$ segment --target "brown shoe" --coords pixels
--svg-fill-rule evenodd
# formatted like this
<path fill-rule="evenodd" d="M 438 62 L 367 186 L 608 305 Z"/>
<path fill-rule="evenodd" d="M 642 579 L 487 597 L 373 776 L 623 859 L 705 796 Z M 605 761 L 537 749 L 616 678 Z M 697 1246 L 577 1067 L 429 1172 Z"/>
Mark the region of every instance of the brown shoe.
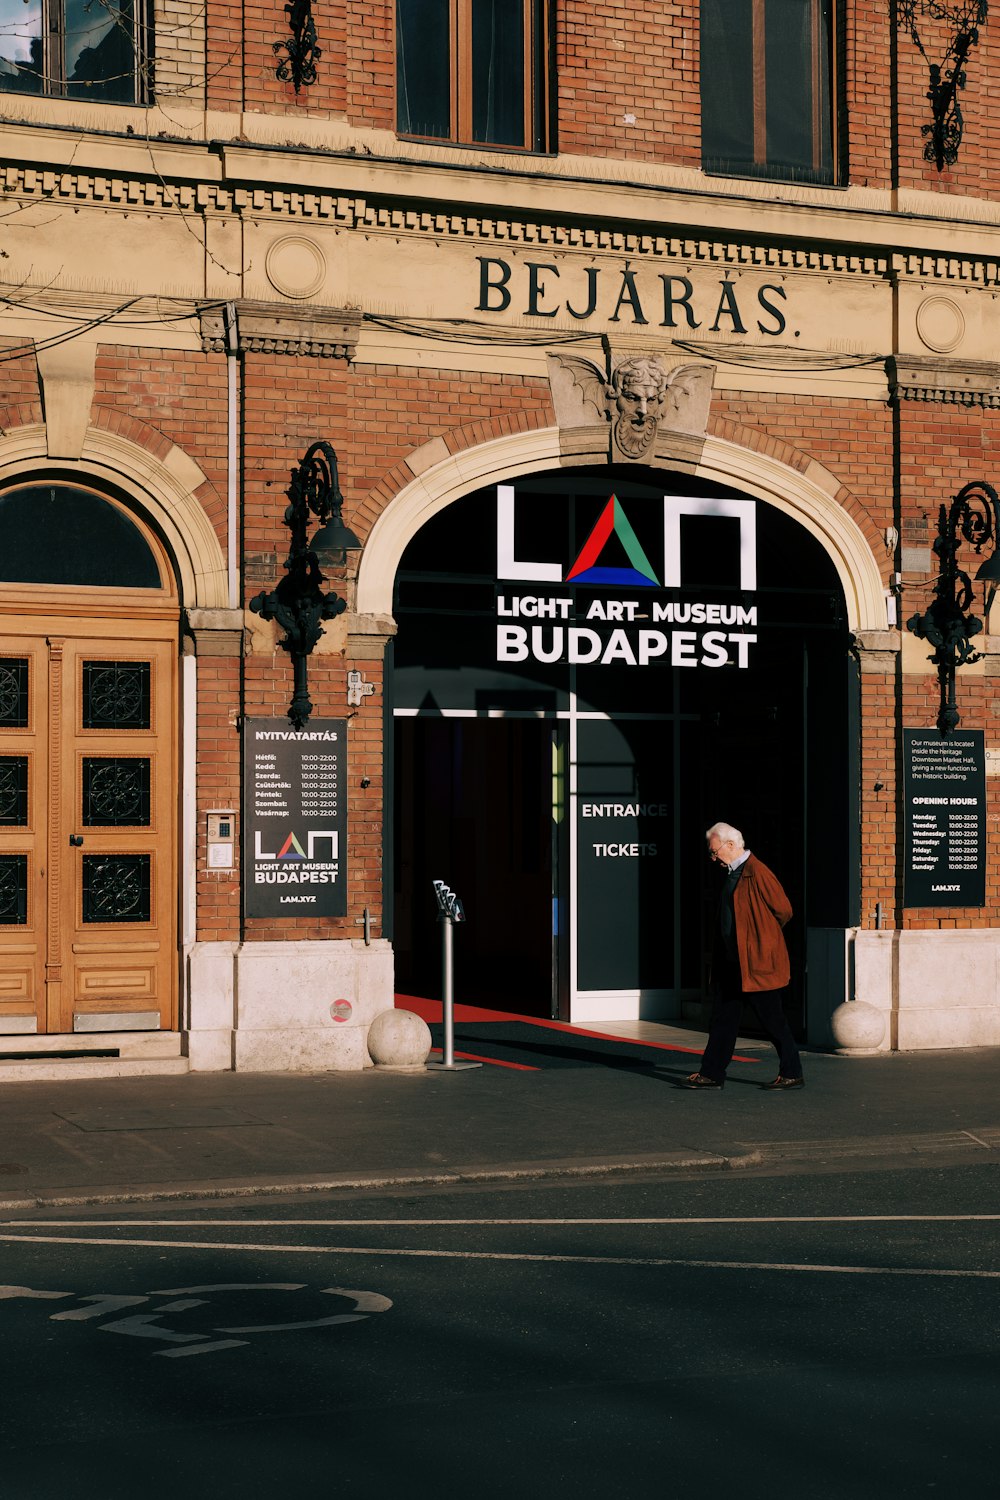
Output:
<path fill-rule="evenodd" d="M 717 1089 L 721 1090 L 724 1086 L 724 1081 L 720 1081 L 707 1077 L 698 1071 L 686 1077 L 681 1086 L 688 1089 Z"/>
<path fill-rule="evenodd" d="M 805 1080 L 802 1076 L 794 1077 L 785 1077 L 779 1074 L 775 1079 L 768 1083 L 762 1085 L 763 1090 L 784 1090 L 804 1087 Z"/>

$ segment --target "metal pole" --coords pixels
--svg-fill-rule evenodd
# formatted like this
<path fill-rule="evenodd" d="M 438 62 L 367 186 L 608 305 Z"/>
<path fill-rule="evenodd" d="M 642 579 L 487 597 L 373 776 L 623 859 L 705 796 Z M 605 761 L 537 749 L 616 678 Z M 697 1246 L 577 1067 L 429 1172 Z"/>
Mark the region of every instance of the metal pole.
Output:
<path fill-rule="evenodd" d="M 454 1021 L 453 924 L 451 915 L 445 915 L 442 920 L 443 936 L 442 959 L 443 991 L 443 1063 L 446 1068 L 454 1067 Z"/>
<path fill-rule="evenodd" d="M 474 1069 L 483 1066 L 480 1062 L 467 1060 L 455 1061 L 454 1052 L 454 1006 L 453 917 L 449 912 L 443 911 L 438 915 L 442 925 L 442 967 L 443 993 L 442 1006 L 443 1040 L 441 1061 L 431 1061 L 426 1064 L 427 1068 L 451 1071 Z"/>

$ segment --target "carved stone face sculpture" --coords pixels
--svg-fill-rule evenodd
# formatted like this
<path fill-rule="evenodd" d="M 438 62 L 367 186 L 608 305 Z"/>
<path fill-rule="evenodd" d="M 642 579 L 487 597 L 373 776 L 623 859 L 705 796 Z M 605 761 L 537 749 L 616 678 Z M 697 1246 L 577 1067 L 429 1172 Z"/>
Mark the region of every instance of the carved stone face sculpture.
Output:
<path fill-rule="evenodd" d="M 667 383 L 666 374 L 656 361 L 636 357 L 622 363 L 613 372 L 609 389 L 609 408 L 613 408 L 613 437 L 615 445 L 625 455 L 634 460 L 645 456 L 655 441 Z"/>
<path fill-rule="evenodd" d="M 609 350 L 602 365 L 583 355 L 551 351 L 547 355 L 553 405 L 559 429 L 577 429 L 600 425 L 609 435 L 609 457 L 613 462 L 650 463 L 661 429 L 674 434 L 702 435 L 706 432 L 712 395 L 714 368 L 706 364 L 676 364 L 657 354 L 633 354 L 617 362 Z"/>

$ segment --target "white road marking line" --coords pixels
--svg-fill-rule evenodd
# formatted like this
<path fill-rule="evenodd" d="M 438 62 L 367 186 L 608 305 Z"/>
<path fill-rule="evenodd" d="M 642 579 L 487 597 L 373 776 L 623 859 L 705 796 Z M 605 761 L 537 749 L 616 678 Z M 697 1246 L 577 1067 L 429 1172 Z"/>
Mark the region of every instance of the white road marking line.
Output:
<path fill-rule="evenodd" d="M 249 1340 L 227 1339 L 195 1344 L 188 1344 L 180 1348 L 153 1351 L 154 1357 L 162 1357 L 175 1358 L 198 1355 L 210 1352 L 217 1352 L 227 1349 L 248 1346 Z"/>
<path fill-rule="evenodd" d="M 372 1258 L 399 1257 L 614 1266 L 698 1268 L 731 1270 L 788 1271 L 858 1275 L 917 1276 L 943 1278 L 1000 1279 L 1000 1271 L 859 1266 L 793 1263 L 739 1262 L 686 1258 L 601 1256 L 372 1247 L 297 1245 L 132 1239 L 101 1239 L 93 1237 L 25 1236 L 1 1234 L 2 1242 L 64 1244 L 124 1248 L 154 1248 L 324 1255 L 334 1254 L 367 1256 Z"/>
<path fill-rule="evenodd" d="M 4 1300 L 25 1298 L 56 1299 L 71 1298 L 74 1294 L 69 1292 L 60 1292 L 53 1290 L 37 1290 L 20 1286 L 11 1285 L 7 1286 L 0 1286 L 0 1299 Z"/>
<path fill-rule="evenodd" d="M 94 1218 L 78 1220 L 0 1220 L 0 1225 L 7 1228 L 81 1228 L 254 1227 L 533 1227 L 555 1226 L 578 1227 L 707 1226 L 722 1225 L 936 1223 L 999 1222 L 1000 1214 L 883 1214 L 879 1215 L 743 1216 L 715 1217 L 665 1217 L 433 1218 L 348 1218 L 326 1219 L 176 1218 L 111 1220 Z"/>

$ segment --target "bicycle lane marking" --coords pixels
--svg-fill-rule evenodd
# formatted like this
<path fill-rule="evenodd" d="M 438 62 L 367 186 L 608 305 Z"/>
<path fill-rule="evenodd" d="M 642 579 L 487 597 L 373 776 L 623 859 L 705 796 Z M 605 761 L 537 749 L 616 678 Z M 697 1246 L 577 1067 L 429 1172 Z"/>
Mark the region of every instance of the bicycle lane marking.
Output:
<path fill-rule="evenodd" d="M 163 1314 L 176 1314 L 211 1305 L 211 1294 L 241 1292 L 297 1292 L 310 1290 L 306 1283 L 225 1282 L 151 1291 L 144 1295 L 90 1294 L 35 1289 L 19 1285 L 0 1286 L 0 1300 L 33 1299 L 58 1300 L 76 1299 L 82 1305 L 49 1315 L 49 1322 L 89 1322 L 150 1303 L 153 1298 L 172 1298 L 156 1307 L 98 1324 L 95 1331 L 153 1340 L 184 1347 L 153 1351 L 164 1357 L 174 1358 L 247 1346 L 249 1339 L 218 1339 L 206 1333 L 187 1333 L 162 1324 Z M 379 1293 L 336 1286 L 319 1288 L 319 1295 L 343 1297 L 353 1303 L 351 1311 L 315 1318 L 233 1325 L 218 1323 L 213 1329 L 213 1334 L 271 1334 L 337 1326 L 366 1320 L 371 1314 L 388 1311 L 394 1303 Z"/>

